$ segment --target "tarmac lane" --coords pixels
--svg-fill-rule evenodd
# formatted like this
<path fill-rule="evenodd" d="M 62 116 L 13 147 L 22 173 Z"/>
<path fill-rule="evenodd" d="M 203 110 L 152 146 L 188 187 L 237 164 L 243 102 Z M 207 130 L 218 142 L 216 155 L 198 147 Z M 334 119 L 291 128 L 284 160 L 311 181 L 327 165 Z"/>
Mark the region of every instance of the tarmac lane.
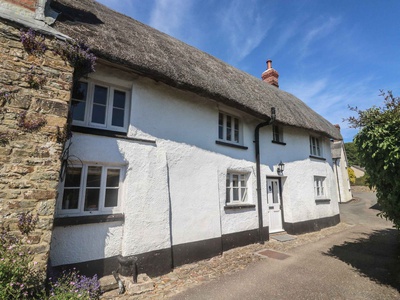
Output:
<path fill-rule="evenodd" d="M 192 300 L 201 299 L 241 299 L 346 299 L 400 299 L 400 271 L 398 231 L 392 227 L 392 223 L 376 216 L 380 209 L 376 204 L 375 194 L 371 192 L 354 193 L 355 198 L 352 202 L 340 205 L 341 221 L 350 225 L 344 230 L 322 237 L 318 240 L 285 250 L 286 256 L 280 256 L 279 251 L 273 250 L 278 253 L 275 257 L 285 257 L 281 259 L 267 257 L 250 265 L 246 268 L 233 274 L 224 275 L 212 281 L 186 290 L 169 299 L 179 300 L 188 299 Z"/>

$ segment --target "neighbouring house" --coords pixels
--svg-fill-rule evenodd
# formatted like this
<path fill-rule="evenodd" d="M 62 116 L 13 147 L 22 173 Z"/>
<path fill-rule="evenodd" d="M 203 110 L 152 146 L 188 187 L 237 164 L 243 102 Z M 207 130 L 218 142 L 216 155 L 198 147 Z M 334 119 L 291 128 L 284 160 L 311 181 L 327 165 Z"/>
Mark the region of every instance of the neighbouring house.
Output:
<path fill-rule="evenodd" d="M 70 106 L 73 136 L 65 144 L 64 170 L 58 185 L 48 186 L 53 203 L 57 188 L 56 205 L 49 210 L 48 220 L 52 220 L 49 268 L 77 267 L 86 274 L 109 274 L 118 268 L 123 275 L 130 274 L 135 263 L 139 271 L 152 275 L 166 273 L 176 266 L 217 255 L 231 248 L 268 240 L 270 233 L 285 231 L 291 234 L 310 232 L 340 223 L 339 195 L 330 139 L 341 140 L 340 131 L 296 97 L 279 89 L 278 75 L 270 60 L 260 80 L 182 42 L 91 0 L 60 0 L 48 2 L 42 0 L 45 16 L 50 9 L 55 20 L 47 34 L 64 36 L 85 42 L 97 56 L 96 72 L 76 81 L 71 91 Z M 3 13 L 1 21 L 11 32 L 21 26 L 18 19 L 9 20 Z M 60 164 L 54 161 L 54 169 L 62 170 Z M 14 141 L 7 148 L 14 152 Z M 43 169 L 34 170 L 37 177 Z M 65 113 L 60 127 L 66 123 Z M 43 69 L 51 74 L 53 70 Z"/>
<path fill-rule="evenodd" d="M 349 176 L 347 168 L 348 168 L 348 164 L 347 159 L 345 148 L 343 140 L 333 140 L 331 143 L 331 150 L 333 162 L 333 167 L 335 175 L 339 198 L 339 203 L 343 202 L 347 202 L 352 199 L 352 195 Z M 339 124 L 335 126 L 340 130 Z"/>
<path fill-rule="evenodd" d="M 362 167 L 355 165 L 351 166 L 351 167 L 353 170 L 356 177 L 357 178 L 363 177 L 365 174 L 365 169 Z"/>

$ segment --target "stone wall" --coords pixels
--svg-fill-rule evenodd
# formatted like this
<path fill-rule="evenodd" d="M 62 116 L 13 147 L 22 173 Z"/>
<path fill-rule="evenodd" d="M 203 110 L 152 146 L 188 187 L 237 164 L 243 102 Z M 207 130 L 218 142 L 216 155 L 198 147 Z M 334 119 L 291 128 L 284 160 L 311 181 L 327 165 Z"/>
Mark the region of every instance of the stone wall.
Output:
<path fill-rule="evenodd" d="M 46 44 L 49 48 L 40 57 L 27 53 L 20 41 L 20 33 L 19 28 L 5 21 L 0 20 L 0 106 L 0 183 L 0 219 L 2 224 L 10 226 L 11 230 L 17 232 L 17 215 L 22 212 L 31 212 L 40 216 L 36 228 L 30 235 L 31 250 L 35 255 L 34 259 L 42 268 L 46 268 L 50 246 L 60 166 L 60 158 L 63 148 L 58 132 L 63 129 L 67 120 L 73 69 L 62 58 L 51 51 L 51 39 L 46 37 Z M 28 131 L 22 126 L 20 117 L 22 112 L 26 112 L 26 121 L 30 122 L 45 119 L 47 124 L 37 130 Z M 36 82 L 45 79 L 42 86 L 30 83 L 29 75 L 33 71 Z"/>

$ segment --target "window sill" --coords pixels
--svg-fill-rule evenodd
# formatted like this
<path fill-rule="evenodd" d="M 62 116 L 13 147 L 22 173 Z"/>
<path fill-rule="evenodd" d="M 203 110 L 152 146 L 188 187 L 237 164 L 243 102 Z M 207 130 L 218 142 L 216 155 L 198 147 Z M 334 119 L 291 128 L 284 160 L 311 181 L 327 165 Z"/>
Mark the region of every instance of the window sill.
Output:
<path fill-rule="evenodd" d="M 312 159 L 324 161 L 326 161 L 326 158 L 318 156 L 310 155 L 308 156 Z"/>
<path fill-rule="evenodd" d="M 100 129 L 97 128 L 85 127 L 73 125 L 71 128 L 72 131 L 82 133 L 95 135 L 102 136 L 117 138 L 136 141 L 141 142 L 143 142 L 155 144 L 155 140 L 140 139 L 127 136 L 127 133 Z"/>
<path fill-rule="evenodd" d="M 224 207 L 225 210 L 238 209 L 254 208 L 256 207 L 255 204 L 226 204 Z"/>
<path fill-rule="evenodd" d="M 248 148 L 248 147 L 237 144 L 229 143 L 230 142 L 225 142 L 217 140 L 214 142 L 219 145 L 231 147 L 240 149 L 245 150 L 249 149 Z"/>
<path fill-rule="evenodd" d="M 275 144 L 284 145 L 286 145 L 286 143 L 278 141 L 272 140 L 271 142 Z"/>
<path fill-rule="evenodd" d="M 77 216 L 71 217 L 58 217 L 54 219 L 54 225 L 55 227 L 60 226 L 67 226 L 82 225 L 87 224 L 100 223 L 115 222 L 120 221 L 124 222 L 124 214 L 120 213 L 116 214 L 94 215 Z"/>
<path fill-rule="evenodd" d="M 329 204 L 331 200 L 329 199 L 315 199 L 315 203 L 318 204 Z"/>

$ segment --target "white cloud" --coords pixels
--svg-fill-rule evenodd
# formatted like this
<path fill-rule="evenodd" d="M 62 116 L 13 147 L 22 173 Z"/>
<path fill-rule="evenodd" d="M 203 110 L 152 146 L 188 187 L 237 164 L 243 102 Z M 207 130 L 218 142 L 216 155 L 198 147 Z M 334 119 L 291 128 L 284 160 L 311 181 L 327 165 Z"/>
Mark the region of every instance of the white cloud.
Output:
<path fill-rule="evenodd" d="M 184 26 L 192 6 L 192 1 L 184 0 L 186 1 L 176 0 L 156 0 L 151 13 L 149 24 L 150 26 L 155 28 L 181 40 L 184 34 L 185 26 Z"/>
<path fill-rule="evenodd" d="M 303 38 L 301 44 L 302 42 L 301 49 L 301 53 L 302 57 L 308 56 L 310 46 L 315 42 L 327 36 L 333 32 L 341 22 L 341 17 L 330 17 L 322 20 L 324 22 L 319 22 L 311 28 L 307 30 L 307 32 Z"/>
<path fill-rule="evenodd" d="M 229 61 L 234 64 L 240 61 L 248 55 L 261 43 L 272 26 L 274 20 L 263 17 L 259 1 L 253 0 L 245 1 L 235 0 L 229 2 L 229 6 L 224 8 L 221 20 L 221 25 L 222 35 L 227 38 L 228 46 L 226 47 L 230 50 Z"/>
<path fill-rule="evenodd" d="M 351 141 L 357 132 L 356 129 L 349 128 L 348 122 L 343 120 L 355 114 L 349 110 L 349 106 L 355 106 L 364 109 L 381 103 L 381 99 L 378 97 L 379 91 L 374 91 L 371 84 L 375 79 L 372 77 L 368 77 L 360 78 L 356 81 L 347 81 L 344 77 L 336 79 L 327 77 L 300 83 L 298 82 L 288 82 L 286 90 L 288 91 L 306 103 L 314 110 L 333 124 L 339 124 L 341 127 L 341 131 L 345 141 Z"/>

